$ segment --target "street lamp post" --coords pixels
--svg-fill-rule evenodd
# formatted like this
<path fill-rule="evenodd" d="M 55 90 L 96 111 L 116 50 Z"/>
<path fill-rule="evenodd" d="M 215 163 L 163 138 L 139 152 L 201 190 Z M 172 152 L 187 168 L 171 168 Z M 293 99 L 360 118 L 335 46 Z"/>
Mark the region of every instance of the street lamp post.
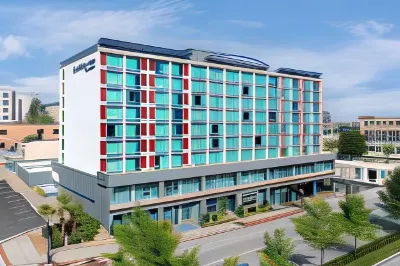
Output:
<path fill-rule="evenodd" d="M 47 221 L 47 234 L 48 242 L 47 259 L 47 263 L 50 264 L 51 264 L 51 257 L 50 253 L 51 249 L 51 242 L 52 228 L 51 230 L 49 219 Z"/>
<path fill-rule="evenodd" d="M 301 208 L 304 209 L 304 190 L 300 188 L 299 190 L 301 199 Z"/>

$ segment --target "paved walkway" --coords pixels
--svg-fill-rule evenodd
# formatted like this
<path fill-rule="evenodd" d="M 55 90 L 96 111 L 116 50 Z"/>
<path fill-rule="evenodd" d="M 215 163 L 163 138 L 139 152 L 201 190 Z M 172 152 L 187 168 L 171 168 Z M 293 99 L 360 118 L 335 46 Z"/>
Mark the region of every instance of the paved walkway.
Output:
<path fill-rule="evenodd" d="M 35 248 L 27 234 L 20 236 L 3 243 L 2 245 L 5 253 L 8 259 L 12 265 L 22 265 L 35 264 L 44 263 L 48 260 L 46 255 L 40 255 Z"/>

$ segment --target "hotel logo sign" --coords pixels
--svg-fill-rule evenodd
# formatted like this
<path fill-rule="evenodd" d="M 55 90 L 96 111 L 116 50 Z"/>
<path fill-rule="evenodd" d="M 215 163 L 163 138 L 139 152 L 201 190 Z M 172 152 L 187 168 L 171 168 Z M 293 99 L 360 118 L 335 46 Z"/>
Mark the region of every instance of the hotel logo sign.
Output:
<path fill-rule="evenodd" d="M 91 59 L 91 60 L 85 63 L 82 63 L 77 66 L 74 66 L 73 71 L 74 74 L 82 70 L 85 70 L 85 72 L 88 72 L 94 69 L 95 67 L 95 59 Z"/>

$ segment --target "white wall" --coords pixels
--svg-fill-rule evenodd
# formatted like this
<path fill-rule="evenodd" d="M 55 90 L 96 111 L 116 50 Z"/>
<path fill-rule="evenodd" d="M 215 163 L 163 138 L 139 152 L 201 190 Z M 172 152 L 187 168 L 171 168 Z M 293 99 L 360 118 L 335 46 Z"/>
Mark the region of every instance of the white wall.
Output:
<path fill-rule="evenodd" d="M 64 123 L 61 122 L 62 110 L 60 110 L 60 140 L 62 132 L 62 125 L 64 125 L 64 165 L 92 174 L 96 174 L 100 169 L 100 53 L 96 52 L 73 63 L 63 68 L 65 70 L 64 91 L 65 89 Z M 74 66 L 77 66 L 82 63 L 86 63 L 92 59 L 96 60 L 94 69 L 86 73 L 84 69 L 74 74 L 73 71 Z M 60 103 L 62 100 L 62 84 L 62 69 L 60 69 Z M 62 158 L 60 153 L 60 160 Z"/>
<path fill-rule="evenodd" d="M 16 113 L 15 120 L 19 121 L 19 99 L 23 100 L 22 101 L 22 120 L 24 120 L 26 114 L 28 113 L 31 102 L 33 98 L 33 96 L 20 94 L 17 93 L 16 95 L 16 99 L 15 103 L 16 105 L 16 109 L 15 107 Z"/>

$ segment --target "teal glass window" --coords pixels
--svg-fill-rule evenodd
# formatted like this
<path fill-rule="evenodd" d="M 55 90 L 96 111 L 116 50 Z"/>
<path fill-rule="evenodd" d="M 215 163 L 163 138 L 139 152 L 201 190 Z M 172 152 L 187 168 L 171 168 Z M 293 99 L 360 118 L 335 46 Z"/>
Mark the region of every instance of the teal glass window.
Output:
<path fill-rule="evenodd" d="M 135 200 L 141 200 L 158 198 L 158 183 L 145 183 L 147 184 L 139 185 L 135 185 Z"/>
<path fill-rule="evenodd" d="M 191 146 L 192 150 L 206 150 L 207 148 L 207 139 L 191 139 Z"/>
<path fill-rule="evenodd" d="M 182 120 L 183 118 L 183 110 L 181 109 L 176 108 L 172 109 L 172 119 L 175 120 Z"/>
<path fill-rule="evenodd" d="M 183 103 L 182 94 L 174 93 L 172 95 L 172 104 L 175 105 L 182 105 Z"/>
<path fill-rule="evenodd" d="M 172 63 L 172 75 L 175 76 L 181 76 L 183 75 L 182 64 L 174 63 Z"/>
<path fill-rule="evenodd" d="M 251 124 L 242 124 L 242 130 L 241 134 L 248 135 L 252 135 L 253 133 L 253 125 Z"/>
<path fill-rule="evenodd" d="M 169 120 L 169 109 L 163 108 L 156 108 L 156 120 Z"/>
<path fill-rule="evenodd" d="M 275 123 L 269 123 L 269 134 L 278 134 L 279 132 L 279 125 Z"/>
<path fill-rule="evenodd" d="M 229 122 L 238 122 L 239 120 L 239 111 L 226 111 L 226 121 Z"/>
<path fill-rule="evenodd" d="M 279 146 L 279 140 L 278 136 L 268 136 L 268 145 L 271 146 Z"/>
<path fill-rule="evenodd" d="M 266 110 L 266 100 L 258 99 L 256 99 L 255 108 L 255 109 L 260 110 Z"/>
<path fill-rule="evenodd" d="M 223 70 L 221 69 L 210 68 L 209 71 L 209 78 L 210 80 L 219 81 L 223 81 Z"/>
<path fill-rule="evenodd" d="M 135 91 L 127 90 L 126 93 L 126 100 L 127 104 L 136 104 L 136 105 L 140 104 L 140 91 Z"/>
<path fill-rule="evenodd" d="M 120 107 L 107 107 L 106 116 L 107 119 L 122 119 L 122 108 Z"/>
<path fill-rule="evenodd" d="M 211 110 L 210 111 L 210 121 L 215 122 L 222 122 L 223 120 L 223 111 Z"/>
<path fill-rule="evenodd" d="M 256 149 L 255 152 L 255 157 L 256 161 L 258 159 L 266 159 L 266 149 Z"/>
<path fill-rule="evenodd" d="M 107 84 L 114 85 L 123 85 L 123 77 L 122 73 L 113 72 L 107 71 L 107 75 L 106 76 Z"/>
<path fill-rule="evenodd" d="M 279 98 L 278 88 L 277 90 L 277 88 L 269 87 L 268 90 L 268 97 L 273 98 Z"/>
<path fill-rule="evenodd" d="M 253 137 L 242 137 L 241 140 L 241 144 L 242 148 L 252 148 L 253 146 Z"/>
<path fill-rule="evenodd" d="M 156 104 L 161 104 L 168 105 L 169 101 L 169 97 L 168 93 L 158 92 L 156 92 L 155 95 L 155 100 Z"/>
<path fill-rule="evenodd" d="M 300 144 L 300 140 L 299 136 L 293 136 L 293 145 L 299 145 Z"/>
<path fill-rule="evenodd" d="M 156 136 L 169 136 L 169 125 L 167 124 L 156 124 L 155 129 L 156 132 L 155 133 Z"/>
<path fill-rule="evenodd" d="M 178 78 L 172 78 L 172 90 L 181 91 L 182 91 L 183 85 L 183 83 L 182 79 Z"/>
<path fill-rule="evenodd" d="M 258 135 L 262 134 L 260 135 L 266 134 L 266 125 L 262 124 L 256 124 L 256 134 Z"/>
<path fill-rule="evenodd" d="M 186 179 L 171 181 L 165 182 L 165 196 L 181 195 L 200 191 L 200 182 L 201 184 L 200 178 L 188 178 L 190 179 Z"/>
<path fill-rule="evenodd" d="M 122 142 L 107 142 L 106 148 L 108 157 L 110 155 L 121 155 L 123 151 L 123 149 Z"/>
<path fill-rule="evenodd" d="M 221 138 L 215 137 L 211 137 L 213 138 L 210 138 L 209 148 L 212 149 L 223 149 L 223 139 Z"/>
<path fill-rule="evenodd" d="M 126 57 L 126 69 L 129 70 L 140 70 L 140 60 L 138 58 Z"/>
<path fill-rule="evenodd" d="M 222 83 L 216 83 L 210 82 L 209 84 L 210 94 L 214 94 L 221 95 L 223 94 L 223 87 Z"/>
<path fill-rule="evenodd" d="M 252 160 L 252 150 L 241 150 L 241 161 L 245 161 Z"/>
<path fill-rule="evenodd" d="M 319 91 L 319 82 L 315 82 L 317 81 L 313 82 L 313 91 Z"/>
<path fill-rule="evenodd" d="M 292 93 L 292 100 L 298 101 L 299 99 L 299 91 L 297 90 L 293 90 Z"/>
<path fill-rule="evenodd" d="M 227 82 L 231 82 L 238 83 L 239 81 L 239 72 L 233 71 L 226 71 L 226 80 Z"/>
<path fill-rule="evenodd" d="M 169 63 L 164 61 L 156 61 L 155 68 L 155 72 L 156 74 L 160 74 L 167 75 L 169 72 Z"/>
<path fill-rule="evenodd" d="M 126 147 L 125 147 L 126 149 L 125 153 L 128 154 L 133 154 L 138 153 L 140 152 L 140 148 L 139 141 L 129 141 L 131 142 L 126 142 Z"/>
<path fill-rule="evenodd" d="M 110 54 L 107 54 L 106 58 L 108 66 L 122 68 L 123 64 L 123 60 L 122 56 Z"/>
<path fill-rule="evenodd" d="M 312 91 L 313 89 L 313 82 L 311 81 L 305 81 L 303 82 L 304 90 L 308 91 Z"/>
<path fill-rule="evenodd" d="M 236 174 L 232 173 L 228 174 L 224 174 L 220 175 L 208 176 L 206 178 L 206 190 L 213 189 L 228 187 L 235 186 L 236 182 Z"/>
<path fill-rule="evenodd" d="M 181 167 L 182 165 L 182 155 L 173 155 L 171 156 L 172 162 L 171 160 L 172 167 Z"/>
<path fill-rule="evenodd" d="M 230 84 L 226 84 L 226 95 L 235 96 L 239 96 L 239 87 L 238 85 Z"/>
<path fill-rule="evenodd" d="M 210 128 L 209 130 L 210 134 L 215 135 L 223 135 L 223 124 L 210 124 Z"/>
<path fill-rule="evenodd" d="M 123 128 L 121 124 L 107 124 L 107 137 L 110 138 L 117 138 L 122 137 L 123 133 Z"/>
<path fill-rule="evenodd" d="M 237 137 L 230 137 L 226 138 L 226 148 L 229 149 L 238 149 L 239 147 L 239 138 Z"/>
<path fill-rule="evenodd" d="M 126 159 L 125 171 L 126 170 L 128 172 L 138 170 L 140 169 L 139 164 L 139 158 L 128 158 L 130 159 Z"/>
<path fill-rule="evenodd" d="M 303 101 L 311 101 L 311 97 L 312 93 L 310 92 L 305 91 L 303 94 Z"/>
<path fill-rule="evenodd" d="M 108 159 L 107 162 L 107 171 L 108 173 L 115 172 L 122 172 L 122 159 Z"/>
<path fill-rule="evenodd" d="M 242 109 L 253 109 L 253 99 L 249 98 L 242 98 Z"/>
<path fill-rule="evenodd" d="M 226 124 L 226 135 L 238 135 L 239 133 L 239 125 L 237 124 Z"/>
<path fill-rule="evenodd" d="M 204 95 L 193 95 L 192 98 L 192 106 L 205 106 L 206 104 L 206 96 Z"/>
<path fill-rule="evenodd" d="M 267 95 L 267 89 L 264 87 L 256 87 L 255 90 L 255 96 L 258 98 L 265 98 Z"/>
<path fill-rule="evenodd" d="M 278 86 L 278 81 L 277 77 L 271 76 L 269 76 L 268 79 L 269 86 L 276 87 Z"/>
<path fill-rule="evenodd" d="M 223 106 L 223 98 L 221 97 L 210 96 L 209 99 L 209 106 L 212 108 L 222 108 Z"/>
<path fill-rule="evenodd" d="M 169 150 L 169 142 L 168 140 L 164 140 L 156 139 L 155 144 L 155 152 L 168 152 Z"/>
<path fill-rule="evenodd" d="M 191 159 L 192 164 L 197 165 L 201 165 L 206 164 L 206 153 L 199 153 L 195 154 L 192 154 Z"/>
<path fill-rule="evenodd" d="M 314 92 L 313 95 L 313 101 L 315 102 L 319 102 L 319 95 L 321 94 L 317 93 Z"/>
<path fill-rule="evenodd" d="M 277 100 L 278 99 L 269 99 L 268 102 L 268 109 L 271 110 L 277 110 L 277 105 L 278 107 Z"/>
<path fill-rule="evenodd" d="M 117 90 L 107 89 L 107 95 L 106 93 L 107 102 L 122 102 L 122 92 L 121 90 Z"/>
<path fill-rule="evenodd" d="M 129 87 L 133 87 L 140 86 L 140 76 L 137 74 L 131 74 L 127 73 L 126 76 L 126 86 Z"/>
<path fill-rule="evenodd" d="M 207 68 L 203 67 L 192 66 L 191 69 L 191 74 L 192 78 L 202 79 L 206 79 L 207 77 Z"/>
<path fill-rule="evenodd" d="M 256 116 L 255 121 L 258 122 L 265 122 L 267 121 L 266 116 L 266 112 L 256 112 Z"/>
<path fill-rule="evenodd" d="M 242 72 L 242 83 L 247 83 L 252 84 L 253 82 L 253 75 L 252 73 Z"/>
<path fill-rule="evenodd" d="M 155 80 L 155 85 L 156 89 L 161 89 L 165 90 L 169 88 L 169 80 L 168 78 L 160 77 L 156 77 Z"/>
<path fill-rule="evenodd" d="M 237 150 L 233 150 L 231 151 L 226 151 L 226 162 L 237 162 L 238 160 L 238 152 Z"/>
<path fill-rule="evenodd" d="M 276 148 L 269 148 L 268 151 L 268 158 L 277 158 L 278 156 L 278 149 Z"/>
<path fill-rule="evenodd" d="M 252 112 L 250 111 L 243 111 L 242 114 L 242 121 L 247 122 L 245 121 L 249 122 L 252 121 L 253 117 L 252 119 Z"/>
<path fill-rule="evenodd" d="M 223 159 L 223 152 L 210 152 L 209 155 L 209 164 L 211 164 L 222 163 Z"/>
<path fill-rule="evenodd" d="M 294 89 L 298 89 L 299 87 L 299 80 L 297 79 L 292 79 L 292 88 Z"/>
<path fill-rule="evenodd" d="M 136 120 L 140 118 L 140 109 L 138 108 L 126 108 L 126 120 Z"/>
<path fill-rule="evenodd" d="M 207 119 L 207 114 L 206 110 L 192 110 L 191 113 L 191 119 L 194 121 L 206 121 Z"/>
<path fill-rule="evenodd" d="M 126 127 L 126 137 L 134 137 L 139 136 L 140 132 L 140 130 L 139 125 L 135 124 L 127 124 Z"/>
<path fill-rule="evenodd" d="M 290 78 L 283 78 L 283 88 L 292 88 L 292 79 Z"/>
<path fill-rule="evenodd" d="M 191 135 L 194 136 L 200 136 L 207 135 L 207 125 L 205 124 L 192 124 L 191 127 Z"/>
<path fill-rule="evenodd" d="M 182 140 L 180 139 L 173 139 L 171 145 L 172 147 L 172 151 L 182 151 L 183 147 L 182 144 Z"/>
<path fill-rule="evenodd" d="M 233 109 L 238 109 L 239 107 L 239 98 L 228 98 L 227 96 L 226 101 L 226 108 Z"/>
<path fill-rule="evenodd" d="M 182 124 L 172 124 L 172 135 L 182 135 L 183 133 L 183 129 Z"/>
<path fill-rule="evenodd" d="M 169 167 L 169 156 L 167 155 L 157 155 L 159 159 L 159 164 L 157 165 L 156 163 L 155 168 L 158 169 L 156 168 L 163 169 L 168 169 Z M 157 164 L 157 161 L 156 162 Z"/>
<path fill-rule="evenodd" d="M 257 75 L 255 75 L 256 85 L 266 85 L 266 75 L 255 74 Z"/>
<path fill-rule="evenodd" d="M 192 91 L 193 92 L 203 92 L 203 93 L 207 92 L 206 82 L 198 81 L 193 81 L 191 82 L 192 88 L 191 87 Z"/>

